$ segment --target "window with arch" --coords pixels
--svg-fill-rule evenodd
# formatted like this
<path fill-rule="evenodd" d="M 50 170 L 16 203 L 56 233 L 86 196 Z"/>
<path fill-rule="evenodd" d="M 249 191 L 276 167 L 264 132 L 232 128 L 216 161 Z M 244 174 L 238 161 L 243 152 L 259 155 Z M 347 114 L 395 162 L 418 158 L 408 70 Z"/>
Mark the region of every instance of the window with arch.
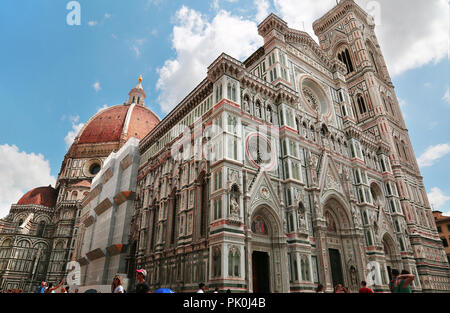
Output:
<path fill-rule="evenodd" d="M 222 84 L 219 84 L 216 88 L 216 103 L 218 103 L 222 98 Z"/>
<path fill-rule="evenodd" d="M 348 48 L 345 48 L 345 49 L 338 53 L 337 55 L 338 59 L 346 65 L 347 73 L 348 74 L 354 71 L 353 63 L 352 62 Z"/>
<path fill-rule="evenodd" d="M 367 217 L 367 213 L 364 209 L 363 214 L 363 221 L 364 225 L 368 225 L 369 224 L 368 215 Z"/>
<path fill-rule="evenodd" d="M 362 95 L 358 95 L 357 98 L 358 108 L 361 115 L 363 115 L 367 113 L 367 109 L 366 104 Z"/>
<path fill-rule="evenodd" d="M 378 73 L 379 72 L 378 68 L 375 54 L 371 51 L 369 52 L 371 59 L 371 60 L 376 72 Z"/>
<path fill-rule="evenodd" d="M 309 281 L 311 280 L 310 275 L 310 271 L 309 260 L 308 256 L 302 256 L 301 259 L 301 266 L 302 280 L 305 281 Z"/>
<path fill-rule="evenodd" d="M 40 221 L 42 222 L 39 222 L 37 230 L 37 237 L 43 237 L 46 226 L 46 225 L 45 221 Z"/>
<path fill-rule="evenodd" d="M 221 252 L 219 248 L 218 247 L 214 247 L 213 249 L 212 256 L 212 268 L 213 266 L 212 275 L 213 277 L 217 277 L 221 276 Z"/>
<path fill-rule="evenodd" d="M 401 251 L 405 251 L 405 246 L 403 240 L 403 238 L 399 237 L 399 242 Z"/>
<path fill-rule="evenodd" d="M 235 102 L 237 101 L 236 90 L 236 84 L 234 83 L 228 82 L 227 87 L 227 95 L 228 99 Z"/>
<path fill-rule="evenodd" d="M 77 191 L 73 191 L 71 196 L 71 200 L 74 201 L 76 201 L 78 197 L 78 192 Z"/>
<path fill-rule="evenodd" d="M 240 275 L 240 253 L 238 248 L 234 247 L 232 247 L 229 252 L 228 257 L 228 276 L 233 277 L 239 277 Z"/>
<path fill-rule="evenodd" d="M 290 271 L 290 275 L 291 281 L 298 281 L 298 267 L 297 258 L 297 254 L 293 253 L 290 253 L 289 255 Z"/>
<path fill-rule="evenodd" d="M 373 241 L 372 236 L 370 231 L 369 229 L 366 233 L 366 238 L 368 247 L 369 246 L 373 246 Z"/>
<path fill-rule="evenodd" d="M 10 255 L 11 251 L 11 246 L 12 242 L 10 239 L 6 239 L 1 243 L 0 248 L 0 270 L 1 270 L 5 269 L 8 263 L 8 259 Z"/>

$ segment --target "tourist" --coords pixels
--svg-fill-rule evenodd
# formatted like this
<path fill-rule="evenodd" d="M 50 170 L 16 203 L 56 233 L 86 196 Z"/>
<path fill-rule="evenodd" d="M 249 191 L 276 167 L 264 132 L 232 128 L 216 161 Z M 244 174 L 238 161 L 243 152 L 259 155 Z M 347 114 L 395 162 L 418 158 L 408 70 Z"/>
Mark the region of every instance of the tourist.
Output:
<path fill-rule="evenodd" d="M 52 283 L 49 284 L 48 289 L 44 292 L 47 293 L 55 293 L 55 289 L 56 290 L 61 287 L 61 286 L 63 283 L 65 279 L 64 277 L 61 282 L 60 282 L 58 286 L 55 287 L 54 288 Z"/>
<path fill-rule="evenodd" d="M 42 281 L 40 285 L 39 287 L 38 285 L 37 292 L 38 293 L 45 293 L 47 288 L 47 283 L 44 281 Z"/>
<path fill-rule="evenodd" d="M 113 278 L 113 281 L 111 287 L 111 292 L 114 293 L 124 293 L 124 290 L 121 276 L 117 275 Z"/>
<path fill-rule="evenodd" d="M 137 277 L 138 283 L 136 286 L 136 293 L 150 293 L 150 289 L 148 285 L 145 281 L 147 274 L 146 270 L 144 269 L 143 269 L 135 271 L 137 272 Z"/>
<path fill-rule="evenodd" d="M 406 270 L 403 270 L 399 276 L 397 278 L 396 283 L 395 281 L 394 293 L 412 293 L 412 291 L 410 285 L 414 280 L 415 276 L 411 274 Z"/>
<path fill-rule="evenodd" d="M 206 293 L 207 291 L 207 289 L 204 283 L 200 283 L 199 286 L 199 291 L 198 289 L 197 293 Z"/>
<path fill-rule="evenodd" d="M 79 289 L 75 289 L 74 293 L 79 293 Z"/>
<path fill-rule="evenodd" d="M 334 293 L 345 293 L 344 288 L 342 284 L 338 284 L 334 289 Z"/>
<path fill-rule="evenodd" d="M 219 289 L 216 287 L 213 293 L 219 293 Z"/>
<path fill-rule="evenodd" d="M 226 293 L 229 293 L 227 294 L 231 293 L 231 290 L 230 289 L 227 289 Z"/>
<path fill-rule="evenodd" d="M 367 283 L 366 281 L 362 281 L 361 284 L 361 288 L 359 289 L 359 293 L 364 293 L 362 294 L 369 293 L 374 293 L 372 289 L 368 288 L 367 287 Z"/>
<path fill-rule="evenodd" d="M 389 287 L 392 293 L 394 293 L 395 284 L 398 276 L 399 276 L 399 271 L 396 269 L 392 269 L 391 273 L 392 275 L 392 279 L 389 284 Z"/>
<path fill-rule="evenodd" d="M 321 284 L 319 284 L 316 289 L 315 292 L 318 293 L 325 293 L 324 288 L 325 287 Z"/>

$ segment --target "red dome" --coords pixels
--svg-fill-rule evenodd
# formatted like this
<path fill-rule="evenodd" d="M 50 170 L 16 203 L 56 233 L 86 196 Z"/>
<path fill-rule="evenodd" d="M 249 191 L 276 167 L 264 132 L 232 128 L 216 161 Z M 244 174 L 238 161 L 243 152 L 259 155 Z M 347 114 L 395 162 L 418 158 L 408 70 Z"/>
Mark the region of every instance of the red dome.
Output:
<path fill-rule="evenodd" d="M 25 194 L 18 202 L 17 205 L 40 205 L 48 207 L 54 207 L 56 203 L 57 199 L 57 191 L 50 186 L 46 187 L 42 187 L 34 189 Z"/>
<path fill-rule="evenodd" d="M 119 105 L 103 110 L 91 119 L 83 129 L 79 136 L 78 144 L 84 144 L 108 142 L 117 142 L 121 140 L 122 134 L 127 136 L 123 139 L 127 140 L 132 137 L 143 139 L 160 121 L 158 117 L 150 110 L 145 107 L 137 105 Z"/>

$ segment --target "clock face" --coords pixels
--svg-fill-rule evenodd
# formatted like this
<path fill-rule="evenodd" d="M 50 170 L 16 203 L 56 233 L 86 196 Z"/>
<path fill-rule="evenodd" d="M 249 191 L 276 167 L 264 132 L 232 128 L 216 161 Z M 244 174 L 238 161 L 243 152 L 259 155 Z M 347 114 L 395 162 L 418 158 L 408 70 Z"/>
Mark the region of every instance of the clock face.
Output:
<path fill-rule="evenodd" d="M 275 152 L 272 148 L 271 141 L 263 135 L 259 133 L 252 133 L 248 135 L 246 142 L 246 149 L 247 155 L 252 164 L 257 167 L 266 170 L 271 170 L 275 166 L 276 158 Z"/>

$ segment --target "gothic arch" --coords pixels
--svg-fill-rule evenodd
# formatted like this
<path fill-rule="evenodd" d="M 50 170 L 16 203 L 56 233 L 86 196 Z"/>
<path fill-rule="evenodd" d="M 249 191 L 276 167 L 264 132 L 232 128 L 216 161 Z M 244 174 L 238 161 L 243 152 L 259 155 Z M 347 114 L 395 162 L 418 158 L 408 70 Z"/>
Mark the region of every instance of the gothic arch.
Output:
<path fill-rule="evenodd" d="M 268 234 L 270 238 L 282 237 L 283 232 L 283 226 L 280 218 L 277 212 L 271 207 L 265 204 L 258 206 L 253 212 L 251 216 L 250 225 L 257 216 L 261 216 L 264 220 L 268 229 Z"/>
<path fill-rule="evenodd" d="M 400 250 L 396 242 L 392 237 L 389 232 L 386 231 L 380 238 L 382 238 L 382 243 L 385 244 L 388 251 L 384 251 L 388 253 L 393 257 L 400 256 Z"/>
<path fill-rule="evenodd" d="M 332 212 L 337 217 L 337 221 L 339 224 L 341 229 L 348 229 L 354 227 L 350 212 L 349 210 L 350 206 L 346 200 L 339 194 L 334 191 L 329 190 L 322 197 L 322 203 L 324 203 L 323 209 L 324 217 L 327 210 Z"/>
<path fill-rule="evenodd" d="M 369 181 L 371 194 L 373 202 L 375 206 L 379 205 L 382 207 L 386 206 L 385 205 L 385 199 L 382 186 L 381 187 L 380 183 L 372 180 L 373 181 Z"/>
<path fill-rule="evenodd" d="M 41 222 L 45 222 L 45 224 L 50 224 L 51 222 L 51 220 L 49 216 L 45 215 L 37 215 L 39 216 L 35 217 L 34 221 L 37 225 L 38 224 Z"/>

